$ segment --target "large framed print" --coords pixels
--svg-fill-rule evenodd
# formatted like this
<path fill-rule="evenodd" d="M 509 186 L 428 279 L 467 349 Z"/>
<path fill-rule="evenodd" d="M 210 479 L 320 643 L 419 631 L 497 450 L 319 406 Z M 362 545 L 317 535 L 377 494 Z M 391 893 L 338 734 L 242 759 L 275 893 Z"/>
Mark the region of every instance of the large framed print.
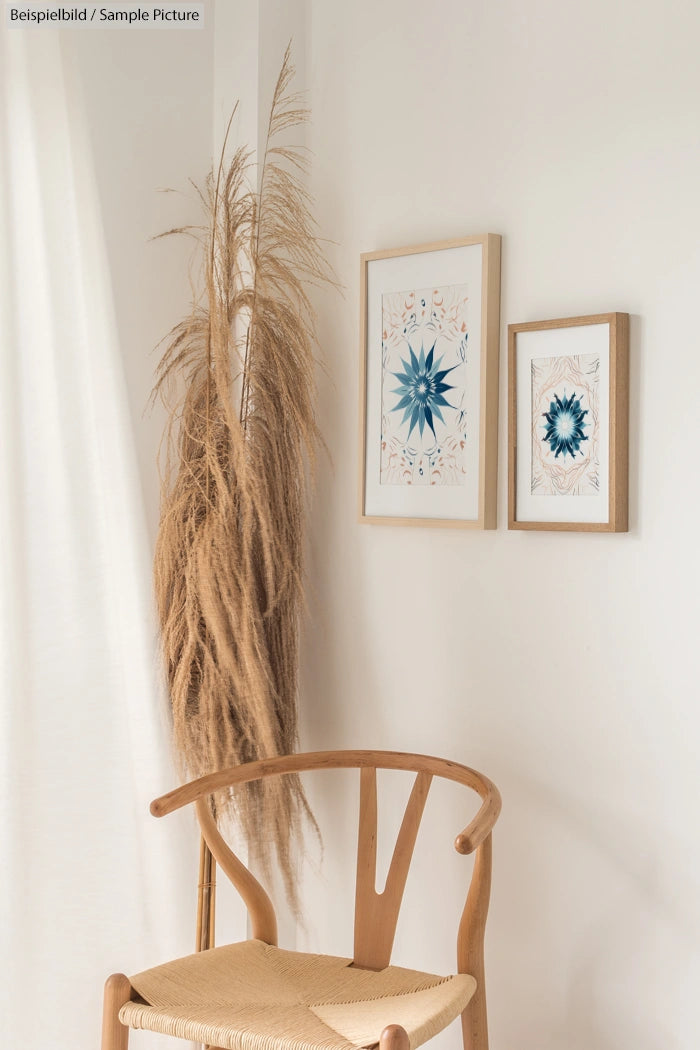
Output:
<path fill-rule="evenodd" d="M 453 241 L 363 254 L 361 258 L 361 377 L 360 520 L 365 523 L 483 528 L 496 528 L 497 430 L 500 268 L 500 237 L 492 233 Z"/>
<path fill-rule="evenodd" d="M 628 412 L 629 390 L 629 314 L 614 313 L 509 325 L 509 529 L 623 532 L 628 530 Z"/>

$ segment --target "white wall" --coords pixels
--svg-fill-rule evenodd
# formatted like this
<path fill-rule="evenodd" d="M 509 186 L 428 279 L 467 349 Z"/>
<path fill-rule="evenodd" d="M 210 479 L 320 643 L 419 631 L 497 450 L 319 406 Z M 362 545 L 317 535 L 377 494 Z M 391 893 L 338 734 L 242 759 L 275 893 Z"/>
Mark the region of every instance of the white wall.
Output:
<path fill-rule="evenodd" d="M 700 505 L 695 446 L 695 394 L 700 378 L 695 310 L 700 271 L 698 188 L 700 177 L 700 73 L 695 54 L 700 15 L 696 4 L 592 0 L 583 6 L 552 0 L 334 2 L 308 0 L 306 58 L 314 121 L 311 133 L 317 215 L 346 294 L 319 296 L 320 334 L 330 378 L 322 380 L 321 424 L 334 464 L 322 470 L 314 516 L 310 578 L 313 608 L 304 652 L 304 745 L 390 747 L 442 754 L 484 769 L 501 786 L 505 808 L 495 836 L 495 876 L 487 947 L 491 1032 L 493 1050 L 694 1050 L 700 1034 L 696 1009 L 700 932 L 698 820 L 698 559 L 695 531 Z M 488 231 L 503 234 L 499 531 L 481 534 L 357 525 L 359 252 Z M 631 532 L 627 535 L 516 534 L 506 531 L 506 323 L 612 310 L 631 313 Z M 452 928 L 469 862 L 452 856 L 451 840 L 464 821 L 456 797 L 449 796 L 421 872 L 430 879 L 423 911 L 412 896 L 399 947 L 401 960 L 453 966 Z M 324 896 L 341 883 L 351 906 L 352 871 L 330 866 L 330 847 L 347 819 L 334 790 L 316 806 L 331 822 L 324 882 L 310 878 L 310 937 L 337 951 L 350 950 L 350 922 Z"/>

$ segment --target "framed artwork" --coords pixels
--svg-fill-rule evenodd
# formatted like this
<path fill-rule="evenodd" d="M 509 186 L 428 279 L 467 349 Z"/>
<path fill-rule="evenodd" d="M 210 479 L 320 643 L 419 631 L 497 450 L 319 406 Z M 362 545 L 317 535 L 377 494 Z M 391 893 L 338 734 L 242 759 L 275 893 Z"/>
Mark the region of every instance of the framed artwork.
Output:
<path fill-rule="evenodd" d="M 500 254 L 500 236 L 488 234 L 458 240 L 361 255 L 361 381 L 360 520 L 365 523 L 483 528 L 496 528 L 496 501 Z"/>
<path fill-rule="evenodd" d="M 613 313 L 522 324 L 509 325 L 509 529 L 623 532 L 628 530 L 628 411 L 629 389 L 629 314 Z"/>

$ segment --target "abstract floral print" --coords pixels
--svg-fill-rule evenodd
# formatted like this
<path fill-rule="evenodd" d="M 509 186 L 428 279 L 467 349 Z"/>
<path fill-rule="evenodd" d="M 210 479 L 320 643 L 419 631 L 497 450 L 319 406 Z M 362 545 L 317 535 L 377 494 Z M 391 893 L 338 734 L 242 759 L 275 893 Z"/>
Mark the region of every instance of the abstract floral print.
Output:
<path fill-rule="evenodd" d="M 465 450 L 468 423 L 464 406 L 468 337 L 467 314 L 468 297 L 466 284 L 427 289 L 418 289 L 386 294 L 382 296 L 382 418 L 380 484 L 413 485 L 417 484 L 452 485 L 465 484 Z"/>
<path fill-rule="evenodd" d="M 599 354 L 535 358 L 531 364 L 532 413 L 532 458 L 531 489 L 532 495 L 596 495 L 600 488 L 599 449 L 599 384 L 600 361 Z"/>

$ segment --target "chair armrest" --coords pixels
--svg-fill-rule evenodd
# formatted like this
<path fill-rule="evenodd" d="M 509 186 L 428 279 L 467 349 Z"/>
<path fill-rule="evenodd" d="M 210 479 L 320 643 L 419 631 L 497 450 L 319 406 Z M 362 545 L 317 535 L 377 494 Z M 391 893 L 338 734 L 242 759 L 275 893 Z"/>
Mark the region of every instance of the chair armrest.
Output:
<path fill-rule="evenodd" d="M 474 818 L 469 824 L 455 839 L 455 850 L 462 855 L 468 855 L 478 848 L 491 832 L 501 810 L 501 796 L 494 784 L 490 784 L 489 789 L 479 810 Z"/>

